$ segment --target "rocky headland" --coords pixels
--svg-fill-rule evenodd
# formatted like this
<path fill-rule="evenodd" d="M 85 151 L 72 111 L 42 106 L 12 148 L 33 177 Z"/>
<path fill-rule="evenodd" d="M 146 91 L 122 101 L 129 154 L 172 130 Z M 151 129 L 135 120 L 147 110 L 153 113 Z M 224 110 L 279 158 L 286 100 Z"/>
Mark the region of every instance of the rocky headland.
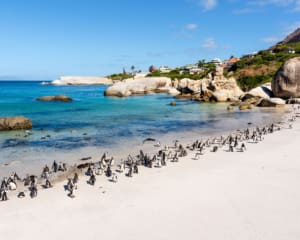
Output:
<path fill-rule="evenodd" d="M 108 85 L 113 84 L 113 81 L 111 79 L 103 77 L 84 76 L 63 76 L 58 79 L 51 82 L 52 85 L 64 86 L 65 85 Z"/>

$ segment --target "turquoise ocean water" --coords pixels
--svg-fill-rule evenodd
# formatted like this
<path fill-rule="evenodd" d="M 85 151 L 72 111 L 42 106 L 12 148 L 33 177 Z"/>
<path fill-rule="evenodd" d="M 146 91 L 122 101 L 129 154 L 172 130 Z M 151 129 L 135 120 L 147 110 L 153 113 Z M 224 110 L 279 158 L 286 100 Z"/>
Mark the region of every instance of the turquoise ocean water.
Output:
<path fill-rule="evenodd" d="M 167 139 L 179 139 L 197 138 L 206 135 L 212 135 L 247 127 L 248 122 L 259 124 L 275 121 L 282 116 L 282 111 L 259 109 L 242 112 L 238 110 L 231 112 L 226 111 L 227 104 L 207 104 L 194 102 L 187 100 L 176 100 L 178 106 L 172 107 L 168 104 L 174 99 L 167 94 L 160 94 L 122 98 L 104 97 L 105 86 L 59 86 L 43 85 L 36 81 L 21 81 L 17 82 L 3 81 L 0 84 L 0 117 L 22 115 L 33 120 L 33 130 L 29 136 L 25 131 L 7 132 L 0 132 L 0 174 L 8 168 L 2 164 L 11 163 L 10 168 L 17 167 L 28 170 L 33 165 L 42 165 L 55 159 L 64 160 L 73 156 L 79 157 L 91 154 L 91 151 L 97 151 L 100 155 L 105 150 L 110 150 L 115 153 L 128 153 L 136 148 L 146 137 L 153 137 L 163 141 Z M 39 102 L 35 100 L 38 96 L 65 94 L 75 99 L 72 103 Z"/>

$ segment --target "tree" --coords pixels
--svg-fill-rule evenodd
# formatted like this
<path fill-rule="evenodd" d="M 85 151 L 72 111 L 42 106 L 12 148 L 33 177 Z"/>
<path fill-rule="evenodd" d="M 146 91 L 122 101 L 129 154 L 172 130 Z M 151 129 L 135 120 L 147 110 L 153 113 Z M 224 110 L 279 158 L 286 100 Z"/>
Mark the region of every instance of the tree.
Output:
<path fill-rule="evenodd" d="M 156 71 L 156 69 L 152 64 L 149 68 L 149 72 L 152 73 Z"/>
<path fill-rule="evenodd" d="M 133 65 L 132 64 L 131 68 L 133 79 L 135 75 L 134 69 L 135 71 L 135 66 Z"/>
<path fill-rule="evenodd" d="M 204 67 L 205 63 L 205 60 L 203 59 L 201 60 L 199 60 L 198 63 L 198 67 L 200 68 Z"/>

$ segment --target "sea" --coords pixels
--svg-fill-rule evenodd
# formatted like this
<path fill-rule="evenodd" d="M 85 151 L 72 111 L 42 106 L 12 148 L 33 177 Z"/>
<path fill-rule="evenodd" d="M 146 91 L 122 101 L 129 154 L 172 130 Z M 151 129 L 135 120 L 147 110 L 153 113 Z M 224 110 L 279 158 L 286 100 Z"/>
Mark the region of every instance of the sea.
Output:
<path fill-rule="evenodd" d="M 64 86 L 42 85 L 42 81 L 0 81 L 0 117 L 15 116 L 25 116 L 33 121 L 33 129 L 29 131 L 20 131 L 0 132 L 0 177 L 9 174 L 13 171 L 18 171 L 23 174 L 39 171 L 46 164 L 50 165 L 54 160 L 66 162 L 69 164 L 80 163 L 82 158 L 90 157 L 94 160 L 99 159 L 104 152 L 118 160 L 124 159 L 130 154 L 138 154 L 139 149 L 151 149 L 155 143 L 160 142 L 162 146 L 172 144 L 176 140 L 186 142 L 214 135 L 220 135 L 234 130 L 251 126 L 266 124 L 273 122 L 280 121 L 286 109 L 267 109 L 257 108 L 247 111 L 240 111 L 236 109 L 232 111 L 227 111 L 228 103 L 201 103 L 189 100 L 175 99 L 171 96 L 166 94 L 155 94 L 135 96 L 126 98 L 108 97 L 103 96 L 106 86 L 97 85 L 87 86 Z M 62 94 L 72 97 L 74 101 L 66 103 L 56 102 L 42 102 L 36 101 L 37 97 Z M 156 142 L 142 143 L 146 138 L 153 138 Z M 170 106 L 170 101 L 176 101 L 176 106 Z"/>

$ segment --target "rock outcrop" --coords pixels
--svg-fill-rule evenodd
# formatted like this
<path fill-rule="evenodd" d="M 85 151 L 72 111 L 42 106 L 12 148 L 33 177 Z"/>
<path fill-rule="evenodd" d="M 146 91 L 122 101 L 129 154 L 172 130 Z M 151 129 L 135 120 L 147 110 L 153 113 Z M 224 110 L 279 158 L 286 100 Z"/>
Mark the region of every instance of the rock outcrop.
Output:
<path fill-rule="evenodd" d="M 79 76 L 63 76 L 58 79 L 51 82 L 52 85 L 56 85 L 60 86 L 67 85 L 109 85 L 113 84 L 113 81 L 111 79 L 103 77 Z"/>
<path fill-rule="evenodd" d="M 274 77 L 272 83 L 272 90 L 274 94 L 275 97 L 288 98 L 292 97 L 295 98 L 300 97 L 300 57 L 295 57 L 285 62 L 277 72 Z"/>
<path fill-rule="evenodd" d="M 36 100 L 39 101 L 50 102 L 48 101 L 61 102 L 72 102 L 73 100 L 73 99 L 67 96 L 63 95 L 59 95 L 57 96 L 46 96 L 37 98 Z"/>
<path fill-rule="evenodd" d="M 0 118 L 0 131 L 21 130 L 30 129 L 32 128 L 32 121 L 29 119 L 22 116 L 17 116 L 15 117 L 10 117 Z"/>
<path fill-rule="evenodd" d="M 126 97 L 133 95 L 143 94 L 156 93 L 169 93 L 175 95 L 180 92 L 176 92 L 176 89 L 173 88 L 172 85 L 171 79 L 166 77 L 147 77 L 145 78 L 133 79 L 129 79 L 119 82 L 118 82 L 111 86 L 107 88 L 105 92 L 105 96 L 109 96 Z"/>
<path fill-rule="evenodd" d="M 155 92 L 155 93 L 160 92 L 171 94 L 177 98 L 187 98 L 199 101 L 207 101 L 205 102 L 214 101 L 220 102 L 235 101 L 244 93 L 237 84 L 235 78 L 225 78 L 223 74 L 223 68 L 217 67 L 215 71 L 207 76 L 205 79 L 195 80 L 184 78 L 185 79 L 171 81 L 171 78 L 161 77 L 152 77 L 136 79 L 128 79 L 124 81 L 115 83 L 115 84 L 107 88 L 104 95 L 109 96 L 127 97 L 136 94 L 145 94 Z"/>
<path fill-rule="evenodd" d="M 207 102 L 214 101 L 218 102 L 235 101 L 244 93 L 239 87 L 236 82 L 235 78 L 228 78 L 224 77 L 223 72 L 223 68 L 217 66 L 215 71 L 207 76 L 207 77 L 200 80 L 183 79 L 179 81 L 178 88 L 182 94 L 177 96 L 179 99 L 183 96 L 198 100 Z"/>

